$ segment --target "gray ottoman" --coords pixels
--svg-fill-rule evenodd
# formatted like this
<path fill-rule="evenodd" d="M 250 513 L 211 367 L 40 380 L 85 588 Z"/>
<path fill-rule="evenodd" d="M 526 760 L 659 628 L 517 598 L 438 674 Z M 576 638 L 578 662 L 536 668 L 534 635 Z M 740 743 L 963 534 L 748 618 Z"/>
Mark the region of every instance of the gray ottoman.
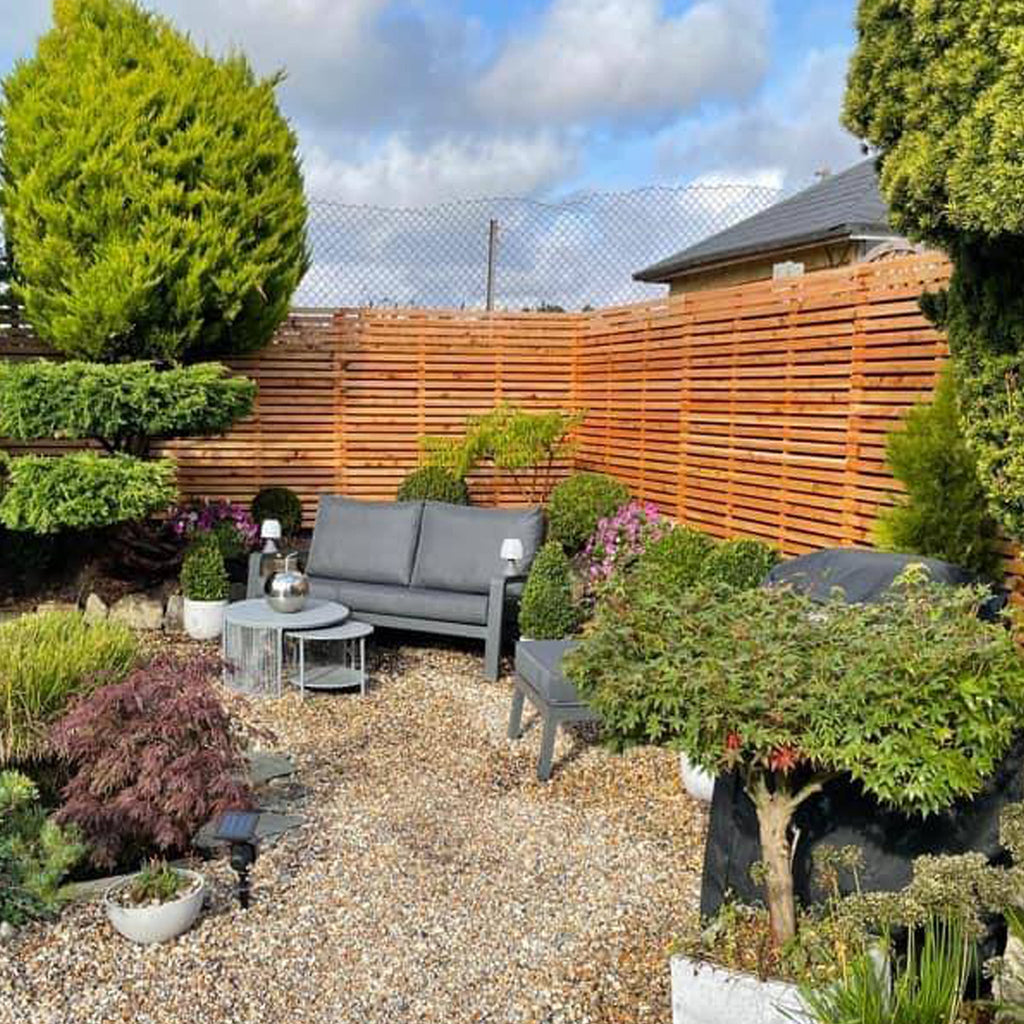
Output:
<path fill-rule="evenodd" d="M 597 714 L 588 708 L 561 669 L 563 655 L 577 645 L 572 640 L 544 640 L 539 641 L 519 641 L 516 646 L 515 659 L 515 686 L 508 731 L 509 738 L 516 739 L 521 735 L 521 723 L 524 701 L 527 697 L 537 710 L 543 721 L 541 749 L 537 767 L 537 777 L 543 782 L 551 776 L 554 741 L 558 725 L 562 723 L 599 720 Z"/>

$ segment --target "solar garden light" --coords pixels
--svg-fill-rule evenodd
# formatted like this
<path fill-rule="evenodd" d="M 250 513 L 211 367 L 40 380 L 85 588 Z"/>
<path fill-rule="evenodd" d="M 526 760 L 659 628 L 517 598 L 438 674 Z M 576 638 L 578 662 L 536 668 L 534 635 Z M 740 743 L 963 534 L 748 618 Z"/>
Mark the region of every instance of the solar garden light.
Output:
<path fill-rule="evenodd" d="M 259 811 L 237 810 L 228 810 L 221 814 L 215 826 L 214 840 L 230 844 L 230 863 L 238 878 L 236 891 L 241 909 L 247 909 L 250 905 L 251 890 L 249 872 L 257 857 L 257 841 L 256 830 L 260 815 Z"/>
<path fill-rule="evenodd" d="M 260 535 L 264 543 L 262 554 L 277 554 L 278 550 L 277 541 L 281 539 L 282 531 L 280 520 L 269 518 L 262 521 Z"/>
<path fill-rule="evenodd" d="M 522 560 L 524 552 L 522 541 L 518 538 L 505 538 L 502 542 L 500 553 L 501 558 L 506 562 L 505 575 L 511 576 L 516 574 L 518 563 Z"/>

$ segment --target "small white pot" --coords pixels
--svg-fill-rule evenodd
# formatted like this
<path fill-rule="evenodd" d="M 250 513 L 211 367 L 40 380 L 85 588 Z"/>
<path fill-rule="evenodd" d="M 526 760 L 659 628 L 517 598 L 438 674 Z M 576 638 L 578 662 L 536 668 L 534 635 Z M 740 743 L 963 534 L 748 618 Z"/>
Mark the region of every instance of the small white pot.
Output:
<path fill-rule="evenodd" d="M 692 764 L 686 754 L 680 752 L 680 771 L 682 783 L 687 793 L 697 800 L 708 803 L 712 802 L 715 782 L 715 777 Z"/>
<path fill-rule="evenodd" d="M 202 876 L 188 869 L 176 869 L 192 881 L 194 888 L 184 895 L 168 903 L 151 906 L 136 907 L 124 906 L 117 902 L 117 894 L 130 885 L 130 880 L 121 880 L 109 887 L 104 894 L 104 906 L 109 922 L 122 936 L 136 943 L 146 945 L 168 941 L 181 935 L 191 927 L 201 911 L 205 895 L 205 882 Z"/>
<path fill-rule="evenodd" d="M 779 981 L 762 981 L 754 976 L 732 971 L 681 955 L 671 957 L 673 1024 L 790 1024 L 811 1023 L 796 985 Z"/>
<path fill-rule="evenodd" d="M 189 636 L 197 640 L 211 640 L 220 637 L 223 630 L 224 614 L 228 600 L 212 601 L 197 601 L 184 597 L 183 612 L 184 628 Z"/>

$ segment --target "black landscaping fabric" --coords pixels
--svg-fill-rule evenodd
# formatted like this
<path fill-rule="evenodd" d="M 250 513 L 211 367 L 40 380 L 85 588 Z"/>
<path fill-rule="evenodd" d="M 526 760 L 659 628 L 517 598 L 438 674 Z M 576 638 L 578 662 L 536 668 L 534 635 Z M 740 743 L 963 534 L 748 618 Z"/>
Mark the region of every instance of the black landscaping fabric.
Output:
<path fill-rule="evenodd" d="M 817 845 L 857 845 L 863 850 L 864 867 L 860 877 L 864 890 L 895 891 L 910 881 L 913 859 L 923 854 L 953 854 L 979 850 L 994 859 L 1002 853 L 998 840 L 999 816 L 1004 805 L 1024 799 L 1024 736 L 1018 740 L 981 794 L 971 800 L 960 802 L 944 813 L 922 818 L 885 809 L 850 779 L 836 779 L 802 806 L 794 819 L 799 835 L 794 862 L 794 880 L 798 899 L 806 905 L 824 897 L 812 884 L 812 854 Z M 727 897 L 745 903 L 762 902 L 762 891 L 750 879 L 750 867 L 761 857 L 755 810 L 735 772 L 717 779 L 712 805 L 702 878 L 701 911 L 703 918 L 712 918 Z M 910 563 L 925 563 L 934 579 L 958 585 L 974 582 L 974 577 L 963 569 L 932 559 L 849 549 L 831 549 L 783 562 L 770 572 L 765 585 L 791 585 L 819 601 L 826 600 L 835 586 L 841 587 L 848 602 L 875 602 L 883 599 L 894 578 Z M 981 614 L 992 616 L 1005 604 L 1006 594 L 996 590 Z"/>

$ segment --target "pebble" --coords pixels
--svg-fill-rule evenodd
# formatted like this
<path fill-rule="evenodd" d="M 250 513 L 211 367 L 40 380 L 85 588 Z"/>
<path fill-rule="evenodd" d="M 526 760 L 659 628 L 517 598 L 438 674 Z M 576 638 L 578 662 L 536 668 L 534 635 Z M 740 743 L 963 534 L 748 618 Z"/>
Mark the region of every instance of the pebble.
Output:
<path fill-rule="evenodd" d="M 288 750 L 305 794 L 304 822 L 262 850 L 253 871 L 254 904 L 242 912 L 233 897 L 234 876 L 223 858 L 200 865 L 211 889 L 208 906 L 194 928 L 176 941 L 142 951 L 112 932 L 97 901 L 71 905 L 57 922 L 34 923 L 0 948 L 0 1024 L 99 1024 L 127 1020 L 158 1024 L 345 1024 L 478 1024 L 535 1024 L 655 1024 L 670 1020 L 668 945 L 696 917 L 707 810 L 681 791 L 675 755 L 650 748 L 615 756 L 595 743 L 592 729 L 559 734 L 554 779 L 545 785 L 534 778 L 541 729 L 529 714 L 524 738 L 509 742 L 505 734 L 512 690 L 510 680 L 485 681 L 477 649 L 428 643 L 405 646 L 378 640 L 369 695 L 335 694 L 262 700 L 224 693 L 233 711 L 268 750 Z"/>

